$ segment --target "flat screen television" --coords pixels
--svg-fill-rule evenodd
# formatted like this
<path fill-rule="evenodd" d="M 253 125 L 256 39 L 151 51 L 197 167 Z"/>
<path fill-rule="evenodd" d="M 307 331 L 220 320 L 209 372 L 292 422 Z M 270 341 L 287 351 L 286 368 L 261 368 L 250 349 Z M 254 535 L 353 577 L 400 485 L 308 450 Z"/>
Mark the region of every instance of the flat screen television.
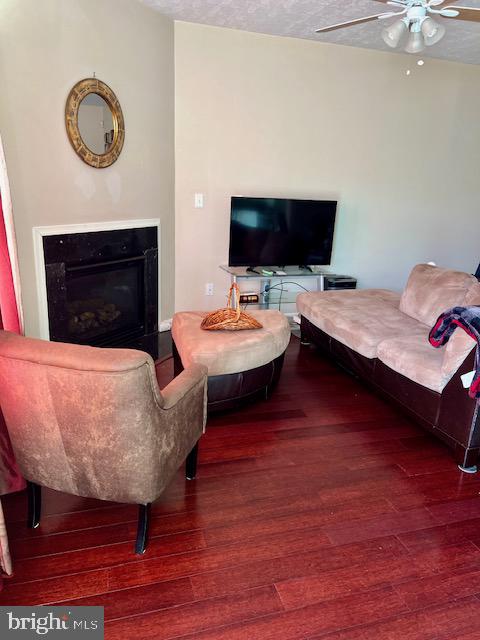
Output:
<path fill-rule="evenodd" d="M 244 197 L 236 196 L 231 198 L 231 210 L 229 266 L 289 266 L 329 265 L 331 260 L 337 201 Z"/>

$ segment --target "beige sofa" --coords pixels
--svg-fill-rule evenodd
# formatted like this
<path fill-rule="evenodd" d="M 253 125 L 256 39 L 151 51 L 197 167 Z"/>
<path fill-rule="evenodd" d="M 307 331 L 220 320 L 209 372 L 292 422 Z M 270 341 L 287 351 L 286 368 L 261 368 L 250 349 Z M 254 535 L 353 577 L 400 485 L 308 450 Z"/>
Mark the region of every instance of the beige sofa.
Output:
<path fill-rule="evenodd" d="M 477 403 L 469 398 L 460 379 L 461 375 L 473 369 L 473 350 L 476 343 L 459 328 L 444 348 L 436 349 L 428 343 L 428 333 L 439 315 L 448 308 L 455 306 L 480 305 L 480 284 L 474 276 L 421 263 L 412 270 L 403 294 L 381 289 L 301 293 L 297 298 L 297 307 L 302 319 L 302 341 L 314 343 L 325 350 L 350 371 L 361 376 L 398 403 L 421 423 L 435 433 L 454 449 L 458 463 L 465 468 L 475 466 L 480 450 L 480 420 L 477 428 Z"/>

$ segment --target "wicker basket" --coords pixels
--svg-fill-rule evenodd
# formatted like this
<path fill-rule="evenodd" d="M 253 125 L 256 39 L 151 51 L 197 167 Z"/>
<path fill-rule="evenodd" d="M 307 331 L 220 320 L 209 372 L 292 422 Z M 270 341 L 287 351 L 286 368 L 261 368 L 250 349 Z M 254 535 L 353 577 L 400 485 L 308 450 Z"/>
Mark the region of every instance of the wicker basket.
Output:
<path fill-rule="evenodd" d="M 258 329 L 262 328 L 262 324 L 257 321 L 254 317 L 240 310 L 240 292 L 237 284 L 233 283 L 230 289 L 228 297 L 227 307 L 210 313 L 204 318 L 201 324 L 202 329 L 211 331 L 222 330 L 232 331 Z M 233 309 L 232 301 L 232 297 L 234 290 L 236 305 Z"/>

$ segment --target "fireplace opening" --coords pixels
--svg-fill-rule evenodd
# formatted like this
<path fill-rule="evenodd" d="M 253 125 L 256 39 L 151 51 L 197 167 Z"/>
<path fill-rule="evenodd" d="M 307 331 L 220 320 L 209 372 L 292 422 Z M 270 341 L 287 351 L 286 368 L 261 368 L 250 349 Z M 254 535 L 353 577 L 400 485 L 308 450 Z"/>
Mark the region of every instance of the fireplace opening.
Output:
<path fill-rule="evenodd" d="M 143 281 L 145 257 L 141 256 L 130 260 L 120 260 L 86 266 L 66 267 L 66 305 L 68 317 L 68 334 L 78 343 L 94 345 L 112 344 L 117 339 L 122 340 L 140 336 L 144 333 L 145 321 L 144 285 Z"/>
<path fill-rule="evenodd" d="M 146 351 L 154 358 L 158 357 L 158 242 L 156 227 L 136 228 L 45 236 L 43 240 L 47 293 L 50 340 L 97 346 L 136 348 Z"/>

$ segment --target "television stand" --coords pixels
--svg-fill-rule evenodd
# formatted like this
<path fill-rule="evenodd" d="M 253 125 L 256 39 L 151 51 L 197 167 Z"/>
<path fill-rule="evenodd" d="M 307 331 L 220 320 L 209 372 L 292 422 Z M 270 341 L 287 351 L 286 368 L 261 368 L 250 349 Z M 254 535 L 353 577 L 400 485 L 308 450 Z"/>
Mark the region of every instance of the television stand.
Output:
<path fill-rule="evenodd" d="M 316 283 L 316 291 L 323 291 L 325 288 L 325 277 L 332 274 L 319 268 L 309 269 L 288 266 L 284 267 L 285 275 L 281 276 L 275 274 L 277 267 L 264 267 L 273 273 L 269 275 L 260 272 L 251 267 L 231 267 L 223 264 L 219 267 L 229 275 L 231 284 L 237 283 L 241 280 L 254 282 L 259 281 L 255 288 L 255 293 L 258 293 L 260 300 L 258 307 L 261 309 L 277 308 L 276 304 L 271 304 L 268 292 L 272 286 L 272 281 L 279 283 L 283 280 L 288 279 L 290 280 L 305 277 L 310 279 L 315 277 Z"/>

